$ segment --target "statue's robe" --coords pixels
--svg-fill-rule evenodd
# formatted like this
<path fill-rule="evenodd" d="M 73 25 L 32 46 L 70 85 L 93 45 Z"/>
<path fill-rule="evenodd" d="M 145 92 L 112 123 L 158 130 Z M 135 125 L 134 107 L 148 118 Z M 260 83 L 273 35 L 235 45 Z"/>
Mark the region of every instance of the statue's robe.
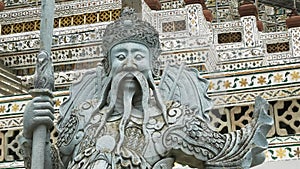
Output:
<path fill-rule="evenodd" d="M 95 133 L 101 124 L 103 115 L 99 114 L 92 115 L 86 124 L 81 123 L 85 117 L 86 112 L 94 111 L 94 107 L 98 105 L 96 100 L 84 102 L 76 107 L 71 118 L 62 132 L 62 138 L 59 138 L 59 147 L 64 147 L 62 141 L 69 139 L 68 143 L 72 144 L 71 134 L 73 137 L 80 136 L 80 140 L 77 140 L 71 160 L 68 164 L 67 168 L 78 169 L 98 169 L 99 166 L 109 168 L 138 168 L 142 169 L 149 168 L 158 168 L 163 167 L 167 169 L 172 168 L 174 161 L 183 160 L 188 157 L 188 154 L 181 153 L 180 157 L 176 158 L 180 149 L 176 150 L 171 147 L 174 145 L 173 141 L 178 141 L 186 139 L 188 147 L 192 145 L 188 140 L 193 141 L 197 141 L 190 138 L 184 138 L 188 133 L 188 125 L 194 120 L 197 113 L 178 103 L 173 103 L 167 114 L 167 122 L 163 119 L 162 112 L 154 105 L 150 106 L 149 112 L 150 116 L 148 123 L 145 124 L 146 134 L 143 130 L 143 116 L 132 115 L 127 124 L 124 133 L 125 137 L 119 153 L 115 151 L 120 137 L 119 128 L 120 121 L 122 117 L 122 112 L 117 112 L 113 113 L 104 124 L 96 136 Z M 204 147 L 198 150 L 203 154 L 203 160 L 190 159 L 187 163 L 196 167 L 203 166 L 203 162 L 214 156 L 213 154 L 207 153 L 208 149 Z M 222 135 L 216 135 L 216 144 L 224 144 L 224 138 L 218 138 Z M 184 135 L 177 135 L 179 128 Z M 203 140 L 205 140 L 205 130 L 203 127 Z M 211 140 L 210 136 L 206 136 L 207 141 Z M 198 117 L 198 122 L 205 122 Z M 71 133 L 70 131 L 75 131 L 78 133 Z M 177 144 L 181 144 L 179 141 Z"/>
<path fill-rule="evenodd" d="M 98 93 L 108 93 L 104 90 L 100 91 L 94 86 L 105 88 L 106 83 L 98 83 L 106 79 L 99 80 L 98 73 L 92 72 L 84 77 L 78 85 L 72 86 L 75 93 L 71 91 L 71 96 L 67 102 L 62 106 L 62 118 L 59 122 L 59 136 L 56 151 L 60 158 L 59 163 L 65 165 L 61 168 L 75 169 L 118 168 L 139 168 L 143 169 L 148 168 L 172 168 L 174 161 L 192 166 L 198 168 L 215 169 L 224 167 L 233 169 L 236 168 L 247 168 L 262 163 L 264 159 L 263 150 L 267 148 L 266 135 L 272 124 L 272 120 L 267 114 L 268 105 L 262 98 L 257 99 L 253 122 L 240 130 L 226 134 L 221 134 L 212 130 L 208 123 L 206 117 L 208 115 L 203 113 L 204 108 L 187 105 L 189 101 L 186 100 L 182 102 L 174 100 L 167 105 L 167 109 L 165 113 L 150 101 L 149 110 L 146 112 L 150 115 L 148 123 L 143 124 L 143 113 L 139 116 L 133 115 L 138 113 L 132 113 L 128 122 L 123 132 L 124 136 L 124 140 L 120 143 L 121 132 L 119 125 L 123 112 L 119 112 L 115 111 L 107 117 L 104 110 L 106 105 Z M 203 98 L 198 100 L 203 103 Z M 201 94 L 201 90 L 197 92 Z"/>

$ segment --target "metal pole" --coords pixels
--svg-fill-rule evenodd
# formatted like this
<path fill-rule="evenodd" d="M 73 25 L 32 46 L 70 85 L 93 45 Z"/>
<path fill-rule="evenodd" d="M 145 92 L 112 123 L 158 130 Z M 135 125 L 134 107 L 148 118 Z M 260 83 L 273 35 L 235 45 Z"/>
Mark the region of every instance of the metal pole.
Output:
<path fill-rule="evenodd" d="M 53 98 L 52 91 L 54 88 L 54 74 L 51 56 L 51 49 L 53 32 L 55 0 L 41 0 L 41 15 L 40 38 L 40 51 L 37 57 L 36 69 L 34 81 L 34 89 L 29 92 L 33 97 L 42 96 L 47 96 Z M 49 168 L 45 164 L 46 143 L 49 143 L 50 133 L 45 125 L 40 125 L 35 129 L 33 133 L 32 150 L 31 169 L 40 169 Z"/>

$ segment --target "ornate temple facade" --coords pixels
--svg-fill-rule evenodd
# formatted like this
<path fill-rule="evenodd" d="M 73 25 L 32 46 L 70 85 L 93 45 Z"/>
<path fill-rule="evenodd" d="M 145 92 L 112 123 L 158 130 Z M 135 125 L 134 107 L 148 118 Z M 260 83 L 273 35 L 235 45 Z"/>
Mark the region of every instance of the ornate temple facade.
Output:
<path fill-rule="evenodd" d="M 254 3 L 258 13 L 246 15 L 242 14 L 238 10 L 242 3 L 237 0 L 206 0 L 204 5 L 201 0 L 78 0 L 56 0 L 52 51 L 52 55 L 55 73 L 55 107 L 58 117 L 58 108 L 68 97 L 70 85 L 82 77 L 86 71 L 101 66 L 100 61 L 103 56 L 101 47 L 103 31 L 108 24 L 118 18 L 122 7 L 127 6 L 134 7 L 139 13 L 139 17 L 153 25 L 160 33 L 162 52 L 160 58 L 161 64 L 161 74 L 166 64 L 180 64 L 184 63 L 199 70 L 199 74 L 210 81 L 208 93 L 213 100 L 215 105 L 214 109 L 210 112 L 211 124 L 216 130 L 224 133 L 240 129 L 251 121 L 254 108 L 254 100 L 256 96 L 261 96 L 270 102 L 270 113 L 274 119 L 274 125 L 268 135 L 269 148 L 265 153 L 266 158 L 265 165 L 290 162 L 299 162 L 300 158 L 300 38 L 300 26 L 286 27 L 286 20 L 291 12 L 289 6 L 280 7 L 280 4 L 276 6 L 268 1 Z M 37 54 L 39 50 L 40 8 L 40 0 L 16 1 L 4 0 L 0 5 L 0 128 L 0 168 L 24 168 L 23 158 L 20 146 L 17 140 L 21 133 L 22 123 L 22 117 L 25 106 L 31 98 L 27 91 L 33 87 L 33 77 Z M 57 134 L 54 128 L 51 134 L 52 142 L 56 141 Z M 1 4 L 5 6 L 3 10 Z"/>

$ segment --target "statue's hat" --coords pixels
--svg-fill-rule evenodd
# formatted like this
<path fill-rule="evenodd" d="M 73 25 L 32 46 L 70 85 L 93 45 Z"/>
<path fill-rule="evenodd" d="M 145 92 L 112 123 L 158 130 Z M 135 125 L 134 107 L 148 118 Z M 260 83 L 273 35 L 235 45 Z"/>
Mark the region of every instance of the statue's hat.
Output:
<path fill-rule="evenodd" d="M 159 63 L 157 58 L 160 54 L 161 50 L 160 47 L 159 34 L 154 27 L 147 22 L 140 20 L 137 16 L 134 9 L 126 7 L 122 10 L 120 18 L 107 26 L 103 36 L 103 43 L 102 48 L 104 53 L 106 57 L 109 56 L 110 49 L 117 44 L 125 42 L 134 42 L 143 44 L 148 47 L 151 53 L 152 57 L 152 73 L 157 74 Z M 109 59 L 106 65 L 106 71 L 109 72 L 110 70 L 110 63 Z"/>

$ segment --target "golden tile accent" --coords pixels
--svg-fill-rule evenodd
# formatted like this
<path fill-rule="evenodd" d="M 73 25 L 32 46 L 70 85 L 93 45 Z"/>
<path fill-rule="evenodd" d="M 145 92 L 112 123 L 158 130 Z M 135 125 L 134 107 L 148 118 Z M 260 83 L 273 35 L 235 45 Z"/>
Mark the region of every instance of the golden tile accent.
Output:
<path fill-rule="evenodd" d="M 266 82 L 266 78 L 262 76 L 261 75 L 258 79 L 258 83 L 261 85 L 265 84 Z"/>
<path fill-rule="evenodd" d="M 291 76 L 292 80 L 293 80 L 297 81 L 300 77 L 299 72 L 297 71 L 293 71 L 291 74 Z"/>
<path fill-rule="evenodd" d="M 241 80 L 239 82 L 241 86 L 242 87 L 246 87 L 248 83 L 246 78 L 241 78 Z"/>
<path fill-rule="evenodd" d="M 283 75 L 282 75 L 278 73 L 274 76 L 274 78 L 275 82 L 279 83 L 283 81 Z"/>
<path fill-rule="evenodd" d="M 224 82 L 223 86 L 227 89 L 231 87 L 231 82 L 228 80 L 224 81 Z"/>
<path fill-rule="evenodd" d="M 276 156 L 280 158 L 281 159 L 286 156 L 286 150 L 282 148 L 281 148 L 277 150 L 276 151 Z"/>

